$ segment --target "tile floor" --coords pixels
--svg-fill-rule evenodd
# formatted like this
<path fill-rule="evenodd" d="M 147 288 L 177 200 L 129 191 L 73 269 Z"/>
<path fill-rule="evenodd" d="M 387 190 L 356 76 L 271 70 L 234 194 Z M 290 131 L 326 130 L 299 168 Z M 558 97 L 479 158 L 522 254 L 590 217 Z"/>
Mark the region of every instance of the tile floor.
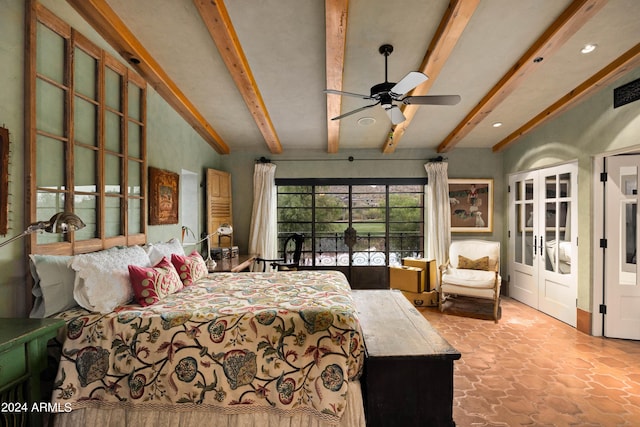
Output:
<path fill-rule="evenodd" d="M 453 417 L 458 427 L 488 426 L 640 426 L 640 341 L 630 341 L 588 336 L 567 325 L 510 298 L 502 298 L 502 317 L 498 324 L 492 321 L 442 314 L 435 308 L 419 308 L 420 313 L 463 355 L 454 365 L 454 398 Z"/>

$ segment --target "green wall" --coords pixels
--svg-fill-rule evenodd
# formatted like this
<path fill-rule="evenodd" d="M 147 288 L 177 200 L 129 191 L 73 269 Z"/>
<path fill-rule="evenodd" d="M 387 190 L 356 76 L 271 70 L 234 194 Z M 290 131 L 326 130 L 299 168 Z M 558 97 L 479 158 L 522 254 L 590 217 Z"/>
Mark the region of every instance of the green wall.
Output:
<path fill-rule="evenodd" d="M 23 65 L 24 57 L 24 12 L 25 5 L 23 0 L 3 0 L 0 16 L 0 56 L 2 63 L 0 70 L 0 123 L 9 129 L 11 142 L 10 165 L 9 232 L 7 236 L 0 236 L 0 242 L 21 232 L 28 224 L 24 217 L 24 134 L 23 129 L 24 89 Z M 204 181 L 204 169 L 209 168 L 220 168 L 221 158 L 149 85 L 147 93 L 147 165 L 178 172 L 185 169 L 199 174 L 200 182 Z M 26 316 L 29 297 L 25 291 L 26 273 L 26 258 L 24 241 L 17 241 L 0 249 L 0 317 L 11 317 Z M 42 4 L 98 45 L 116 57 L 120 58 L 64 0 L 45 0 Z M 152 242 L 180 236 L 180 224 L 167 226 L 148 226 L 148 240 Z M 184 209 L 195 209 L 204 210 L 204 192 L 200 186 L 199 206 L 180 207 L 180 212 Z"/>
<path fill-rule="evenodd" d="M 640 149 L 640 101 L 613 109 L 613 89 L 640 77 L 640 69 L 636 69 L 613 84 L 603 89 L 574 108 L 521 139 L 504 152 L 504 171 L 506 175 L 516 172 L 577 160 L 579 169 L 578 176 L 578 308 L 591 312 L 593 296 L 593 281 L 591 264 L 594 238 L 592 233 L 593 215 L 593 156 L 625 148 Z"/>

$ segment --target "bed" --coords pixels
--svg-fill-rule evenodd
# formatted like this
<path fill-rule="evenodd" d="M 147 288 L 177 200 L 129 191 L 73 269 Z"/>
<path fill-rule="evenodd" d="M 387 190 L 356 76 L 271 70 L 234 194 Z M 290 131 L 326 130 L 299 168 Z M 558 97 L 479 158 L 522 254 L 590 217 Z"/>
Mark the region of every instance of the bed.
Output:
<path fill-rule="evenodd" d="M 342 273 L 334 271 L 299 271 L 266 273 L 218 273 L 201 277 L 145 307 L 135 302 L 121 305 L 108 312 L 77 307 L 53 315 L 66 321 L 66 328 L 60 333 L 61 355 L 52 395 L 53 406 L 61 410 L 54 417 L 54 425 L 154 425 L 261 426 L 265 425 L 314 426 L 365 426 L 360 381 L 365 354 L 362 333 L 348 282 Z"/>

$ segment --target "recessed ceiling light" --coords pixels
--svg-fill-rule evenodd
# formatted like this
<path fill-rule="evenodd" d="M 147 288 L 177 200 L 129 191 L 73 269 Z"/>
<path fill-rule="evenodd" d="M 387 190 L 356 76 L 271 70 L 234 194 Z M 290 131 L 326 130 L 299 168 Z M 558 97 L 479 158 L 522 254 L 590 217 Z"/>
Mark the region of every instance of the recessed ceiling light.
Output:
<path fill-rule="evenodd" d="M 363 118 L 358 119 L 357 123 L 362 126 L 368 126 L 373 124 L 376 122 L 375 118 L 371 117 L 361 117 Z"/>
<path fill-rule="evenodd" d="M 504 124 L 501 122 L 496 122 L 491 125 L 495 128 L 501 127 Z"/>
<path fill-rule="evenodd" d="M 581 49 L 581 53 L 586 54 L 593 52 L 597 47 L 597 45 L 595 44 L 587 44 Z"/>

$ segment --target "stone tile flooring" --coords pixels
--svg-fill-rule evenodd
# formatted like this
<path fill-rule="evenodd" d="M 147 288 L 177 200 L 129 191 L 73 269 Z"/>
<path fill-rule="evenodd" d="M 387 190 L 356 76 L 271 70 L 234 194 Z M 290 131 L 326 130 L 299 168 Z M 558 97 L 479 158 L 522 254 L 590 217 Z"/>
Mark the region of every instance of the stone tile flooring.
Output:
<path fill-rule="evenodd" d="M 458 427 L 490 426 L 640 426 L 640 341 L 629 341 L 589 336 L 551 317 L 509 298 L 502 298 L 502 317 L 497 325 L 493 321 L 443 314 L 435 308 L 418 308 L 421 313 L 462 356 L 454 365 L 454 398 L 453 417 Z"/>

